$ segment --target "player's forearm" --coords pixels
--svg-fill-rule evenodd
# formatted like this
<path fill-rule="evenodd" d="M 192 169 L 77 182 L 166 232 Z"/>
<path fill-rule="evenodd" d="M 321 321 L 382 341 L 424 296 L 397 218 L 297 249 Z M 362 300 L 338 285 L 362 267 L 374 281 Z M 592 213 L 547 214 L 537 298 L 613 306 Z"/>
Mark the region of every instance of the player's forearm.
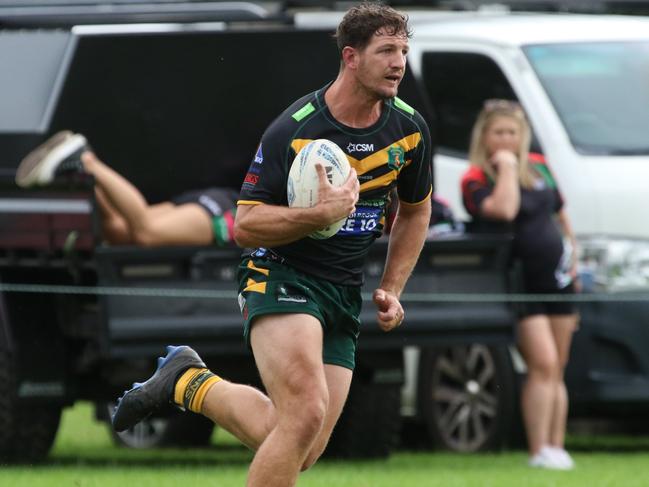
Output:
<path fill-rule="evenodd" d="M 429 200 L 417 206 L 401 207 L 394 222 L 391 230 L 386 263 L 381 283 L 380 288 L 390 292 L 399 297 L 417 261 L 426 238 L 428 227 L 430 221 L 431 207 Z"/>
<path fill-rule="evenodd" d="M 236 215 L 234 230 L 234 237 L 237 244 L 241 247 L 247 248 L 264 247 L 272 247 L 287 244 L 302 238 L 324 227 L 328 224 L 323 222 L 323 215 L 316 208 L 290 208 L 283 206 L 260 204 L 252 206 L 246 206 L 240 205 Z"/>

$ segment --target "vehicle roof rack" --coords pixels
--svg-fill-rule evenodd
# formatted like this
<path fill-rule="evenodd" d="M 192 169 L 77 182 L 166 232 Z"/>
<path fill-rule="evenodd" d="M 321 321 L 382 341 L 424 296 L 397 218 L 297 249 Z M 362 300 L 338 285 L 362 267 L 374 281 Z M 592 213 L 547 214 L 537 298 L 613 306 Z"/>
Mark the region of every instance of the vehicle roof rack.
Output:
<path fill-rule="evenodd" d="M 645 0 L 441 0 L 433 2 L 401 0 L 397 0 L 397 4 L 413 6 L 435 3 L 438 8 L 449 10 L 475 10 L 498 7 L 508 9 L 512 11 L 557 12 L 596 13 L 619 13 L 640 14 L 649 13 L 649 1 Z"/>
<path fill-rule="evenodd" d="M 247 22 L 267 20 L 288 21 L 285 15 L 278 10 L 272 10 L 258 2 L 209 0 L 211 1 L 133 0 L 113 0 L 109 2 L 88 0 L 58 0 L 46 3 L 42 0 L 0 0 L 0 28 L 64 28 L 76 25 L 104 24 L 153 23 L 163 22 L 172 23 L 215 22 Z"/>

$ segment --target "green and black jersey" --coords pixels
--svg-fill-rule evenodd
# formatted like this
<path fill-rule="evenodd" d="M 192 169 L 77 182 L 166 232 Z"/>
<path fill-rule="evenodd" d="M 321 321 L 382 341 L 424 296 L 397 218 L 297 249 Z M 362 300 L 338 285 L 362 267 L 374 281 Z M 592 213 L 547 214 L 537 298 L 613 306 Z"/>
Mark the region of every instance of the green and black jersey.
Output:
<path fill-rule="evenodd" d="M 323 100 L 327 86 L 298 100 L 277 118 L 265 132 L 243 183 L 238 204 L 260 204 L 287 205 L 287 178 L 293 160 L 301 148 L 314 139 L 329 139 L 340 146 L 357 172 L 360 184 L 360 197 L 354 213 L 350 215 L 337 234 L 327 239 L 319 240 L 308 237 L 271 250 L 288 264 L 304 272 L 344 285 L 361 285 L 363 280 L 362 267 L 370 245 L 382 232 L 390 193 L 395 187 L 401 204 L 415 205 L 428 203 L 432 190 L 431 142 L 427 125 L 419 113 L 397 97 L 385 102 L 380 119 L 372 126 L 361 129 L 347 127 L 334 119 Z"/>

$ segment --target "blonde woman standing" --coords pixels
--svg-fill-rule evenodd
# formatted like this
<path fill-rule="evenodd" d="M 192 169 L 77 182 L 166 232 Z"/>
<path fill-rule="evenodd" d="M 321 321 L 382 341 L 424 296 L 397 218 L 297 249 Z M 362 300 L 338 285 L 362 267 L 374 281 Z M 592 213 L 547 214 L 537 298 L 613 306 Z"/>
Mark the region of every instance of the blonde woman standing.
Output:
<path fill-rule="evenodd" d="M 465 207 L 475 220 L 511 222 L 514 238 L 514 255 L 522 264 L 524 292 L 531 294 L 573 294 L 576 290 L 576 262 L 573 256 L 575 241 L 568 217 L 563 207 L 564 200 L 542 155 L 529 152 L 530 128 L 520 104 L 507 100 L 487 100 L 473 128 L 470 151 L 471 166 L 462 178 L 462 190 Z M 577 326 L 578 318 L 574 304 L 568 301 L 526 302 L 520 308 L 518 330 L 518 347 L 526 362 L 528 371 L 521 402 L 530 455 L 529 466 L 564 470 L 574 468 L 574 462 L 563 446 L 568 408 L 568 398 L 563 376 L 568 359 L 572 335 Z"/>

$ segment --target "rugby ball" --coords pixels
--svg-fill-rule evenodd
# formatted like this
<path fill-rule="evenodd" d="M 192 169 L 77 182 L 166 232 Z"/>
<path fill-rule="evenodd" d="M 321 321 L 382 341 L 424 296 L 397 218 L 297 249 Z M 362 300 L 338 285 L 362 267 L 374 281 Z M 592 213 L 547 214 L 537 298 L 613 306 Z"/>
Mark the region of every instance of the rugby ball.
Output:
<path fill-rule="evenodd" d="M 293 161 L 289 172 L 287 184 L 287 197 L 289 207 L 306 208 L 315 206 L 318 201 L 319 178 L 316 169 L 316 163 L 320 163 L 324 168 L 329 182 L 335 186 L 340 186 L 346 181 L 350 170 L 350 165 L 346 155 L 338 145 L 328 139 L 318 139 L 310 142 L 299 151 Z M 347 218 L 342 219 L 324 228 L 312 233 L 309 237 L 317 239 L 326 239 L 337 233 Z"/>

